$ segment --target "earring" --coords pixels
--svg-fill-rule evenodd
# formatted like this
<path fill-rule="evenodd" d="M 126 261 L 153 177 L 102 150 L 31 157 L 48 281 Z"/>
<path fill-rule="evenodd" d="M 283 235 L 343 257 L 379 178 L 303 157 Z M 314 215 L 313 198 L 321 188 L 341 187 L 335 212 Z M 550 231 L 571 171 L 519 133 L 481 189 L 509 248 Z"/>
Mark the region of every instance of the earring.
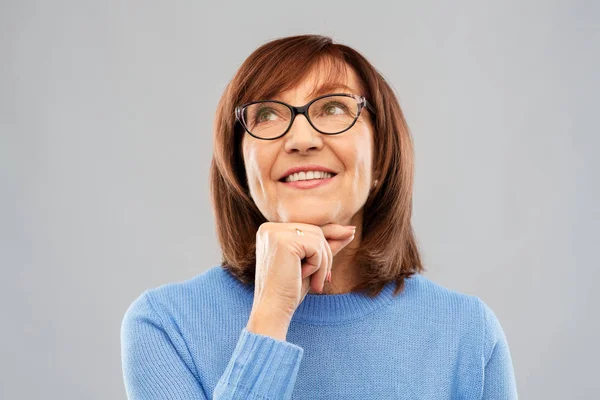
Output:
<path fill-rule="evenodd" d="M 375 179 L 373 184 L 373 188 L 377 185 L 378 181 L 379 180 Z"/>

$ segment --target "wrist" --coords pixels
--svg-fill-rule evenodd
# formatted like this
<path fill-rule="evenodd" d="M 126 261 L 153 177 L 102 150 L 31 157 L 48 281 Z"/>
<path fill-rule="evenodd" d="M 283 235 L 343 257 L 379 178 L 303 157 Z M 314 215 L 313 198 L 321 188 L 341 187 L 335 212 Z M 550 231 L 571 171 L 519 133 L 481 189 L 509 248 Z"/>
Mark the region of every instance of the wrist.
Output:
<path fill-rule="evenodd" d="M 291 318 L 275 311 L 271 307 L 267 309 L 263 308 L 253 308 L 250 315 L 246 328 L 249 331 L 254 333 L 272 337 L 282 341 L 286 341 L 287 334 L 291 320 Z"/>

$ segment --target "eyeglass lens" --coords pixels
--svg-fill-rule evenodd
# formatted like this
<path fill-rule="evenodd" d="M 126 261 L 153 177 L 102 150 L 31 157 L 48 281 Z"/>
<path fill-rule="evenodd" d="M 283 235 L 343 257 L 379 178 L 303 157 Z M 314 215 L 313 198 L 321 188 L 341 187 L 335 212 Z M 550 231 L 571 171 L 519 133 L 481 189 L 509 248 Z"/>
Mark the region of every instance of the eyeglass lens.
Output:
<path fill-rule="evenodd" d="M 318 100 L 311 104 L 308 110 L 308 116 L 313 125 L 319 130 L 325 133 L 334 134 L 342 131 L 348 128 L 353 123 L 357 116 L 359 104 L 355 98 L 344 96 L 330 96 Z M 292 116 L 292 111 L 286 106 L 282 104 L 274 102 L 261 102 L 247 106 L 242 115 L 246 127 L 252 134 L 262 138 L 274 138 L 279 136 L 285 132 L 289 127 Z"/>

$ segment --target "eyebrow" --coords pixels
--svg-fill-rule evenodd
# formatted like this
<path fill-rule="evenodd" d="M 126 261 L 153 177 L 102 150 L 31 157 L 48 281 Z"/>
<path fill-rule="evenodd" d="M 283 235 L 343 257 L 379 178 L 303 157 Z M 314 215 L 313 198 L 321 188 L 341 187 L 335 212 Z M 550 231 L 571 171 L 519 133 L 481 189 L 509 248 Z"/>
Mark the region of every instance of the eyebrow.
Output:
<path fill-rule="evenodd" d="M 320 86 L 313 94 L 314 97 L 318 97 L 325 94 L 332 93 L 340 93 L 339 88 L 343 91 L 355 94 L 360 94 L 356 90 L 344 84 L 340 83 L 331 83 L 325 84 Z M 281 96 L 277 95 L 272 98 L 274 100 L 281 100 Z"/>
<path fill-rule="evenodd" d="M 344 84 L 338 83 L 334 83 L 332 84 L 327 84 L 320 86 L 318 90 L 314 93 L 315 96 L 319 96 L 326 93 L 336 91 L 339 89 L 341 89 L 348 92 L 357 94 L 359 93 L 352 88 Z"/>

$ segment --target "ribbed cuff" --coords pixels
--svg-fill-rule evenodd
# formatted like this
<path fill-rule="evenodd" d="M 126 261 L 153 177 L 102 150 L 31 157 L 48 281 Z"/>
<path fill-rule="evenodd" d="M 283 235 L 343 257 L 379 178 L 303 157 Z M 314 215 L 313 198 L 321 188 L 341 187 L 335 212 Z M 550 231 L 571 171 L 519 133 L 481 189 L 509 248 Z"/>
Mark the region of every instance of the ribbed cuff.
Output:
<path fill-rule="evenodd" d="M 235 349 L 229 363 L 218 384 L 215 393 L 220 392 L 220 394 L 233 391 L 242 391 L 251 396 L 262 397 L 268 399 L 289 399 L 291 396 L 304 350 L 299 346 L 286 341 L 282 341 L 268 336 L 249 332 L 245 326 L 241 332 Z"/>

